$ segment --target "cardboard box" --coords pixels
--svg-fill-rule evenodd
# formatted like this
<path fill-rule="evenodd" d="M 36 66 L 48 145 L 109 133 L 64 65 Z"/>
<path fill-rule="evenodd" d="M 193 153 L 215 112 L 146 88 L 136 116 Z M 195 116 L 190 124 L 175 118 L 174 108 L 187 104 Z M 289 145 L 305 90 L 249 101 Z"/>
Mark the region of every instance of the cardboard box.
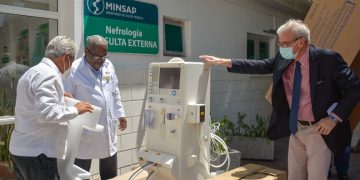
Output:
<path fill-rule="evenodd" d="M 318 47 L 331 49 L 341 54 L 344 59 L 360 76 L 360 57 L 357 55 L 360 48 L 360 33 L 358 33 L 360 26 L 359 20 L 360 16 L 360 0 L 314 0 L 310 9 L 304 21 L 309 27 L 311 34 L 311 43 Z M 355 108 L 352 115 L 349 117 L 353 128 L 360 121 L 360 103 Z M 265 96 L 266 100 L 271 103 L 271 85 Z M 352 65 L 354 62 L 356 65 Z"/>
<path fill-rule="evenodd" d="M 265 98 L 271 105 L 272 101 L 272 88 L 273 84 L 271 83 L 265 95 Z"/>
<path fill-rule="evenodd" d="M 213 177 L 208 180 L 225 180 L 223 179 L 230 180 L 240 180 L 238 179 L 245 180 L 287 180 L 287 173 L 284 171 L 273 169 L 265 166 L 254 164 L 249 164 L 242 166 L 232 170 L 219 175 Z"/>
<path fill-rule="evenodd" d="M 350 115 L 349 118 L 350 123 L 352 131 L 353 130 L 354 130 L 357 125 L 360 121 L 360 102 L 358 102 L 358 103 L 354 108 L 354 109 Z M 356 57 L 355 56 L 355 60 L 352 62 L 351 67 L 360 79 L 360 50 L 359 50 Z"/>
<path fill-rule="evenodd" d="M 114 178 L 111 179 L 113 180 L 129 180 L 129 179 L 138 169 L 139 168 L 135 169 L 131 171 L 118 176 Z M 146 172 L 145 170 L 143 171 L 133 179 L 140 180 L 146 180 L 148 176 L 147 170 Z"/>
<path fill-rule="evenodd" d="M 331 49 L 341 54 L 346 61 L 349 65 L 353 62 L 360 48 L 360 33 L 356 33 L 360 28 L 359 17 L 360 19 L 360 0 L 314 0 L 314 1 L 304 21 L 308 26 L 310 30 L 311 34 L 311 43 L 319 47 Z"/>

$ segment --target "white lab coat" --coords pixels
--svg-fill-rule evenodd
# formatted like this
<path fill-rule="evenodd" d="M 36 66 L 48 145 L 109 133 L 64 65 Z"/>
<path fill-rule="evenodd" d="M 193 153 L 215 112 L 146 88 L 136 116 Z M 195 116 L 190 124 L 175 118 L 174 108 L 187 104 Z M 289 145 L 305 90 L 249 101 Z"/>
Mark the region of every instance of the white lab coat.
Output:
<path fill-rule="evenodd" d="M 10 151 L 13 155 L 34 157 L 44 153 L 47 157 L 63 158 L 65 147 L 65 143 L 68 130 L 67 121 L 73 119 L 79 114 L 75 107 L 66 107 L 64 99 L 64 90 L 61 77 L 61 74 L 54 62 L 47 58 L 43 58 L 41 62 L 27 71 L 20 79 L 17 86 L 17 92 L 15 112 L 15 128 L 11 135 L 10 146 Z"/>
<path fill-rule="evenodd" d="M 125 117 L 123 106 L 121 102 L 120 92 L 118 88 L 118 82 L 113 65 L 107 58 L 99 71 L 102 71 L 101 77 L 97 78 L 93 71 L 92 67 L 86 62 L 85 56 L 73 61 L 70 74 L 68 79 L 64 79 L 64 86 L 65 92 L 70 93 L 76 99 L 89 102 L 94 105 L 103 108 L 100 117 L 98 124 L 105 126 L 104 127 L 103 133 L 94 133 L 85 129 L 81 138 L 77 158 L 84 159 L 99 159 L 109 157 L 113 155 L 117 152 L 117 136 L 116 132 L 118 119 L 121 117 Z"/>

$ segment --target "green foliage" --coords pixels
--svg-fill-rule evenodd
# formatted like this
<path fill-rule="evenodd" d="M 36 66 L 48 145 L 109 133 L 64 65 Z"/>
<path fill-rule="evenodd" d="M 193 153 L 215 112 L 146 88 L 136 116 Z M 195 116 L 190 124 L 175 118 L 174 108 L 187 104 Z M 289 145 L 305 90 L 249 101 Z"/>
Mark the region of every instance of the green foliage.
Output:
<path fill-rule="evenodd" d="M 221 138 L 226 144 L 229 144 L 231 141 L 231 137 L 229 129 L 234 129 L 234 123 L 229 120 L 227 116 L 224 116 L 221 120 L 211 119 L 211 123 L 213 124 L 215 123 L 219 123 L 219 127 L 218 128 L 215 132 L 215 134 Z M 210 153 L 211 157 L 212 160 L 217 159 L 219 153 L 224 153 L 225 151 L 224 147 L 218 141 L 214 141 L 215 144 L 211 143 L 211 149 Z"/>
<path fill-rule="evenodd" d="M 225 116 L 221 119 L 220 120 L 212 119 L 212 124 L 218 122 L 219 126 L 215 134 L 225 141 L 226 144 L 229 144 L 231 141 L 233 136 L 242 136 L 254 138 L 267 138 L 266 134 L 268 121 L 268 118 L 263 117 L 259 115 L 256 115 L 256 123 L 248 124 L 244 122 L 246 115 L 247 114 L 239 112 L 238 114 L 237 123 L 232 122 L 227 116 Z M 219 151 L 224 152 L 224 151 L 223 147 Z M 218 144 L 214 145 L 217 146 L 222 147 Z"/>
<path fill-rule="evenodd" d="M 244 132 L 240 135 L 244 136 L 249 137 L 259 137 L 264 138 L 268 137 L 266 135 L 268 121 L 268 117 L 267 119 L 259 115 L 256 115 L 256 124 L 246 124 L 243 119 L 240 119 L 239 117 L 238 123 L 240 128 L 244 130 Z"/>
<path fill-rule="evenodd" d="M 11 171 L 12 166 L 10 158 L 9 145 L 11 134 L 14 127 L 14 124 L 6 124 L 8 125 L 4 125 L 0 126 L 0 161 L 6 161 L 10 164 L 9 165 Z M 12 115 L 14 111 L 14 107 L 8 102 L 6 94 L 4 89 L 0 90 L 0 116 L 8 115 Z"/>
<path fill-rule="evenodd" d="M 266 118 L 259 115 L 256 115 L 256 123 L 249 124 L 245 123 L 244 119 L 246 118 L 246 114 L 244 113 L 239 112 L 238 114 L 237 123 L 232 122 L 227 116 L 223 116 L 225 117 L 219 121 L 217 121 L 213 119 L 212 122 L 219 122 L 220 124 L 219 130 L 216 132 L 216 136 L 217 135 L 224 139 L 231 140 L 231 136 L 238 136 L 255 137 L 259 137 L 266 138 L 267 125 L 269 120 Z"/>
<path fill-rule="evenodd" d="M 14 125 L 12 124 L 6 124 L 8 125 L 4 125 L 0 126 L 0 131 L 1 129 L 0 136 L 0 161 L 6 161 L 10 162 L 9 141 L 10 142 L 11 133 L 14 127 Z"/>
<path fill-rule="evenodd" d="M 216 122 L 219 122 L 220 126 L 219 124 L 219 129 L 214 133 L 225 141 L 225 143 L 227 143 L 232 139 L 229 139 L 230 135 L 229 127 L 232 128 L 234 127 L 234 124 L 229 120 L 227 116 L 224 116 L 224 118 L 220 120 L 212 119 L 212 124 Z"/>
<path fill-rule="evenodd" d="M 244 113 L 238 112 L 238 117 L 236 126 L 234 130 L 233 131 L 233 136 L 241 136 L 241 129 L 242 127 L 240 126 L 241 124 L 244 120 L 246 116 L 246 114 Z"/>
<path fill-rule="evenodd" d="M 13 108 L 12 106 L 8 101 L 5 90 L 3 89 L 1 89 L 0 92 L 0 116 L 8 115 L 12 115 L 13 113 Z"/>

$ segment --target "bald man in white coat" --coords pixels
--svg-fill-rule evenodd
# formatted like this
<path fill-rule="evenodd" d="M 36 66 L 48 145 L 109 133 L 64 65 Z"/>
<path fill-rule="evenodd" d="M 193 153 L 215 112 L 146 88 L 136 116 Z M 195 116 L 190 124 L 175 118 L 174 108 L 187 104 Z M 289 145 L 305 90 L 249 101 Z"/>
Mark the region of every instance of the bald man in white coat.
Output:
<path fill-rule="evenodd" d="M 71 68 L 71 72 L 68 78 L 64 79 L 64 83 L 65 91 L 71 94 L 75 99 L 87 101 L 94 105 L 103 108 L 99 120 L 99 124 L 104 126 L 103 133 L 95 133 L 84 129 L 82 137 L 80 142 L 78 154 L 75 161 L 76 165 L 87 171 L 90 170 L 92 159 L 99 159 L 99 170 L 101 179 L 109 179 L 115 177 L 117 174 L 117 137 L 116 130 L 117 123 L 119 120 L 119 129 L 124 130 L 127 126 L 124 109 L 121 101 L 120 92 L 118 88 L 118 80 L 113 65 L 107 58 L 107 43 L 105 39 L 98 35 L 88 36 L 85 50 L 85 54 L 80 59 L 75 60 Z"/>

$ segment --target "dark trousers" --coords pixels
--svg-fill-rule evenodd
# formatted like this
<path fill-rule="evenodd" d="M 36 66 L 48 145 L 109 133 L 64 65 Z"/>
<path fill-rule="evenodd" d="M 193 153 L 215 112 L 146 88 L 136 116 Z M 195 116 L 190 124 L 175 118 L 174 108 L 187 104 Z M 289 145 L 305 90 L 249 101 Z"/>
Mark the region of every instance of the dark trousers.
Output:
<path fill-rule="evenodd" d="M 334 154 L 334 164 L 337 171 L 337 173 L 345 173 L 347 174 L 349 168 L 349 164 L 350 158 L 351 148 L 349 144 L 342 153 Z"/>
<path fill-rule="evenodd" d="M 55 158 L 50 158 L 48 157 L 44 154 L 40 154 L 40 155 L 36 157 L 32 157 L 18 156 L 11 154 L 11 159 L 13 163 L 14 171 L 17 180 L 58 180 L 60 179 L 57 166 L 57 159 Z"/>
<path fill-rule="evenodd" d="M 117 176 L 117 154 L 116 152 L 113 156 L 102 159 L 99 159 L 99 170 L 101 179 L 109 179 L 113 178 Z M 91 159 L 75 159 L 75 163 L 74 164 L 83 169 L 87 171 L 89 171 L 91 166 Z"/>

